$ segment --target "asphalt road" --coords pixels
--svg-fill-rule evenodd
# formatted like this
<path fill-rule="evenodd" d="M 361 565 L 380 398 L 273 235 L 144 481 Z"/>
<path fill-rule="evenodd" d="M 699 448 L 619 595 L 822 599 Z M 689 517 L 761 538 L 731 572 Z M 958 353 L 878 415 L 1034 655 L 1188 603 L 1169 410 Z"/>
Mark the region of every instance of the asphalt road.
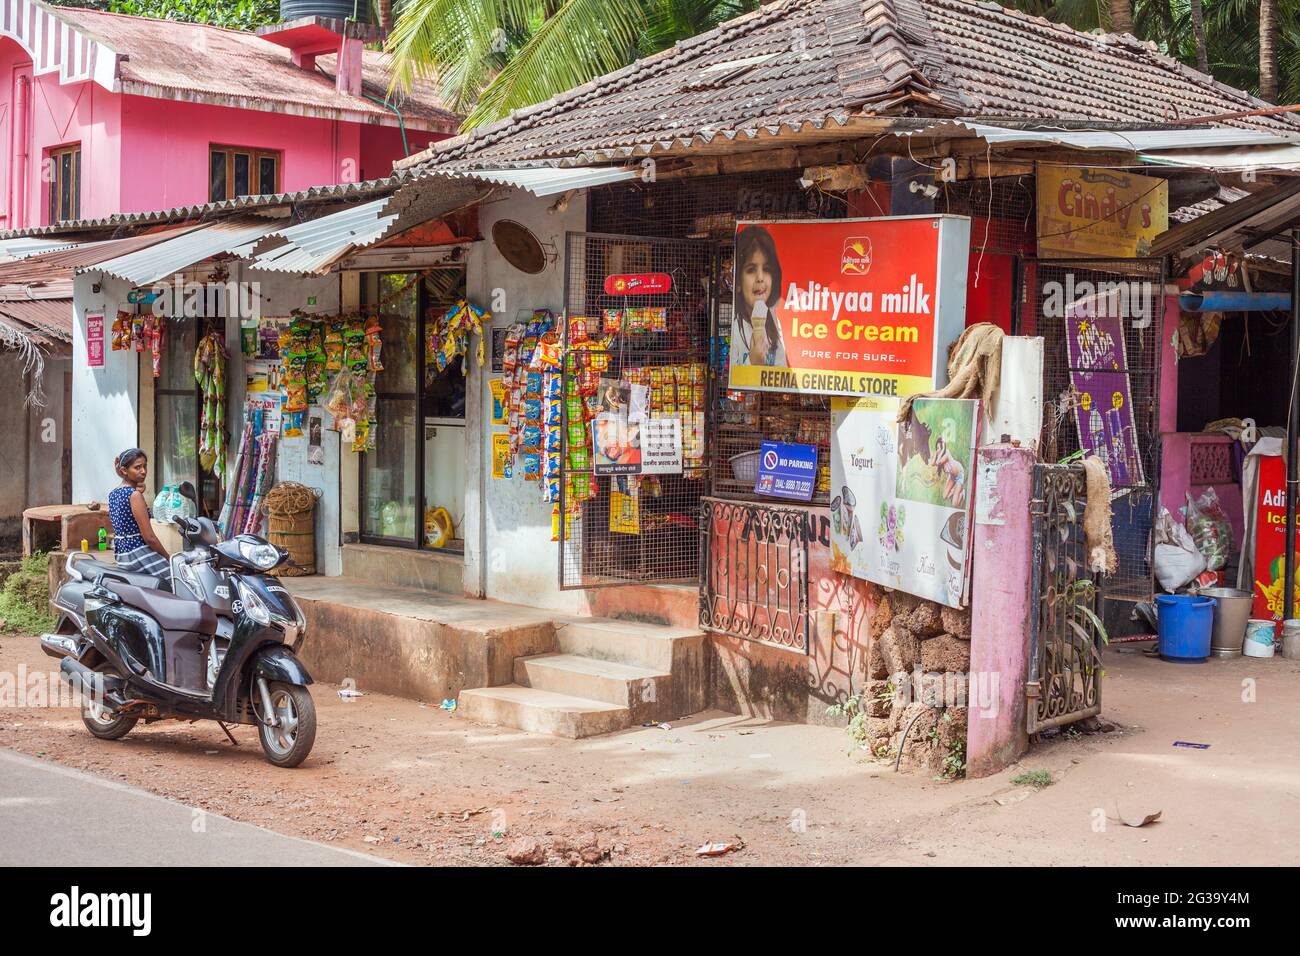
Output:
<path fill-rule="evenodd" d="M 109 780 L 0 749 L 0 866 L 377 866 L 389 863 L 351 851 L 282 835 L 195 808 Z"/>

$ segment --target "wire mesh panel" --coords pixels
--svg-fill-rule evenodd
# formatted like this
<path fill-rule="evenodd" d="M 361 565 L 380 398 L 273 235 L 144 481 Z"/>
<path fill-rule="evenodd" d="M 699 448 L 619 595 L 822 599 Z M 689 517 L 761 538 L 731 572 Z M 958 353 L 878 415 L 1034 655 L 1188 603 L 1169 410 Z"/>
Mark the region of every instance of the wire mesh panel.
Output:
<path fill-rule="evenodd" d="M 635 582 L 698 582 L 698 524 L 700 496 L 707 492 L 710 466 L 705 418 L 709 392 L 708 336 L 717 285 L 717 247 L 713 242 L 571 232 L 566 236 L 566 336 L 562 379 L 565 394 L 561 458 L 560 587 L 575 588 Z M 674 430 L 680 435 L 680 463 L 653 474 L 644 459 L 653 441 L 671 440 Z"/>
<path fill-rule="evenodd" d="M 1114 539 L 1120 567 L 1106 580 L 1104 596 L 1115 599 L 1148 600 L 1152 593 L 1152 570 L 1148 552 L 1160 475 L 1159 385 L 1164 278 L 1163 260 L 1146 259 L 1086 260 L 1040 260 L 1024 263 L 1023 288 L 1033 291 L 1021 314 L 1023 333 L 1044 337 L 1044 423 L 1041 458 L 1048 463 L 1074 460 L 1090 453 L 1106 462 L 1111 476 Z"/>
<path fill-rule="evenodd" d="M 1031 641 L 1027 678 L 1027 731 L 1031 733 L 1073 722 L 1100 713 L 1102 668 L 1100 656 L 1101 624 L 1097 611 L 1098 590 L 1094 576 L 1088 571 L 1086 542 L 1083 527 L 1086 485 L 1083 466 L 1077 463 L 1072 465 L 1036 464 L 1031 509 L 1033 536 L 1033 568 L 1031 606 L 1038 609 L 1031 626 Z"/>

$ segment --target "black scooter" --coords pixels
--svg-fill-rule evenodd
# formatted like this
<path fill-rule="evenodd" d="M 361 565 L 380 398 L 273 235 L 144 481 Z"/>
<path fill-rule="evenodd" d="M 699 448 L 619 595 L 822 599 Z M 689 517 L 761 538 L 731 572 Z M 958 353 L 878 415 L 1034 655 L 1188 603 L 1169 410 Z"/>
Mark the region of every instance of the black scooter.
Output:
<path fill-rule="evenodd" d="M 53 602 L 60 619 L 55 632 L 39 638 L 45 654 L 61 659 L 61 677 L 83 695 L 83 722 L 94 736 L 107 740 L 121 739 L 140 721 L 214 719 L 234 742 L 226 723 L 256 724 L 265 757 L 279 767 L 297 767 L 311 751 L 316 733 L 316 711 L 307 687 L 313 680 L 296 655 L 305 637 L 305 617 L 287 590 L 268 573 L 288 560 L 288 553 L 255 535 L 243 535 L 219 544 L 212 523 L 206 518 L 176 518 L 186 549 L 172 559 L 172 581 L 126 572 L 81 552 L 70 553 L 66 566 L 68 578 Z M 210 601 L 192 597 L 206 589 L 184 586 L 200 580 L 215 592 Z"/>

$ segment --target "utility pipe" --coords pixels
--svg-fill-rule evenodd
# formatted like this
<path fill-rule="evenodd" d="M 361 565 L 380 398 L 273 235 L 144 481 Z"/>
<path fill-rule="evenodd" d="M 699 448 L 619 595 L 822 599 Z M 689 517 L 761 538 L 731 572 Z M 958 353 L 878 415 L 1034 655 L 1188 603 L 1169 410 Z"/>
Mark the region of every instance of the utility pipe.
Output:
<path fill-rule="evenodd" d="M 1290 293 L 1274 292 L 1267 293 L 1238 291 L 1221 291 L 1214 290 L 1200 293 L 1180 293 L 1179 298 L 1180 309 L 1189 312 L 1233 312 L 1282 311 L 1291 309 L 1292 297 Z"/>
<path fill-rule="evenodd" d="M 1300 375 L 1300 227 L 1291 231 L 1292 248 L 1291 277 L 1292 282 L 1291 309 L 1291 380 L 1286 442 L 1286 496 L 1284 608 L 1283 621 L 1294 618 L 1294 595 L 1296 564 L 1295 541 L 1297 513 L 1297 492 L 1300 485 L 1300 461 L 1298 457 L 1298 425 L 1300 421 L 1300 390 L 1297 386 Z"/>

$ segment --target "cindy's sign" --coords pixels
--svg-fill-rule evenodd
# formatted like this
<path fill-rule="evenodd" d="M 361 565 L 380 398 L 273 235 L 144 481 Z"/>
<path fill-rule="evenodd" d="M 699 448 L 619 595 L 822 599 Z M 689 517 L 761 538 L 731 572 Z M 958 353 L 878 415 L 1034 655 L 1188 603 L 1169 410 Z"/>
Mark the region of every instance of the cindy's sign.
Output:
<path fill-rule="evenodd" d="M 737 223 L 729 384 L 731 388 L 834 395 L 902 397 L 933 389 L 943 373 L 946 350 L 964 328 L 970 219 L 952 216 L 919 216 L 878 219 Z"/>
<path fill-rule="evenodd" d="M 1138 175 L 1124 171 L 1039 164 L 1037 171 L 1037 253 L 1040 258 L 1063 257 L 1095 257 L 1128 258 L 1150 255 L 1152 240 L 1168 228 L 1168 185 L 1166 180 Z"/>

